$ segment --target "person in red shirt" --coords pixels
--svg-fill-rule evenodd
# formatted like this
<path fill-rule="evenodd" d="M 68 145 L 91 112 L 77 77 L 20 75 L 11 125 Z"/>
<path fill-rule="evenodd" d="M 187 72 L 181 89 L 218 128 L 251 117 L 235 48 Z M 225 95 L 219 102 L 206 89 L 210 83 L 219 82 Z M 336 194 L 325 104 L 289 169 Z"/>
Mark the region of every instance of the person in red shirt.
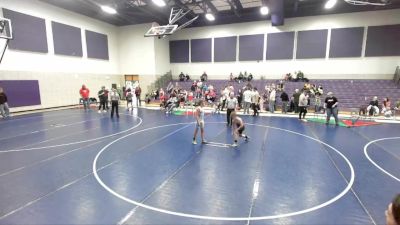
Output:
<path fill-rule="evenodd" d="M 82 85 L 82 89 L 81 87 L 79 94 L 80 93 L 82 100 L 85 111 L 87 109 L 89 109 L 89 96 L 90 92 L 88 88 L 84 85 Z"/>

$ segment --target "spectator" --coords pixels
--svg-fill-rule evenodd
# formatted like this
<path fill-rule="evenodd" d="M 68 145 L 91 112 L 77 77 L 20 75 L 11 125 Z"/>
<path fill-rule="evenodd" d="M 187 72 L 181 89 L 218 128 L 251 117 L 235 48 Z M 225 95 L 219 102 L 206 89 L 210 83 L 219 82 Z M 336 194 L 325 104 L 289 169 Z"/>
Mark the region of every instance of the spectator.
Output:
<path fill-rule="evenodd" d="M 108 107 L 109 99 L 109 91 L 106 87 L 105 91 L 106 103 L 106 109 L 109 110 L 109 105 Z"/>
<path fill-rule="evenodd" d="M 179 75 L 179 79 L 181 82 L 185 80 L 185 76 L 183 72 L 182 71 Z"/>
<path fill-rule="evenodd" d="M 133 109 L 133 101 L 132 103 L 133 96 L 131 88 L 128 88 L 126 91 L 125 96 L 127 103 L 127 110 Z M 130 108 L 129 106 L 130 103 Z"/>
<path fill-rule="evenodd" d="M 283 80 L 280 80 L 277 86 L 277 91 L 283 91 L 284 87 L 284 83 Z"/>
<path fill-rule="evenodd" d="M 275 109 L 276 95 L 276 89 L 274 88 L 272 88 L 270 93 L 269 96 L 269 111 L 272 113 L 274 113 Z"/>
<path fill-rule="evenodd" d="M 303 117 L 304 120 L 307 113 L 308 97 L 308 96 L 305 90 L 304 89 L 299 97 L 299 102 L 298 104 L 300 113 L 299 111 L 299 119 L 300 121 Z"/>
<path fill-rule="evenodd" d="M 8 102 L 7 96 L 4 91 L 3 88 L 0 87 L 0 112 L 3 118 L 9 117 L 10 116 Z"/>
<path fill-rule="evenodd" d="M 294 112 L 295 110 L 295 106 L 294 97 L 292 96 L 289 104 L 289 108 L 288 112 Z"/>
<path fill-rule="evenodd" d="M 328 92 L 325 101 L 324 107 L 326 110 L 327 116 L 326 120 L 326 124 L 329 124 L 331 115 L 335 118 L 335 123 L 337 127 L 339 124 L 338 113 L 338 109 L 337 104 L 338 106 L 338 101 L 336 97 L 334 97 L 332 92 Z"/>
<path fill-rule="evenodd" d="M 233 73 L 230 73 L 229 81 L 230 79 L 231 83 L 234 79 Z"/>
<path fill-rule="evenodd" d="M 119 118 L 118 106 L 119 104 L 120 96 L 115 88 L 112 88 L 112 91 L 110 93 L 111 107 L 112 105 L 111 114 L 111 118 L 113 118 L 114 114 L 114 110 L 115 110 L 117 118 Z"/>
<path fill-rule="evenodd" d="M 250 73 L 247 79 L 249 82 L 253 79 L 253 75 Z"/>
<path fill-rule="evenodd" d="M 81 95 L 83 105 L 85 110 L 89 109 L 89 96 L 90 92 L 88 88 L 84 85 L 82 85 L 82 88 L 80 90 L 80 97 Z"/>
<path fill-rule="evenodd" d="M 400 225 L 400 194 L 397 194 L 390 204 L 388 206 L 387 210 L 385 211 L 386 219 L 386 225 Z"/>
<path fill-rule="evenodd" d="M 167 93 L 170 94 L 171 94 L 174 87 L 175 86 L 171 83 L 173 82 L 169 82 L 168 86 L 167 87 Z"/>
<path fill-rule="evenodd" d="M 392 115 L 391 108 L 391 103 L 388 97 L 386 98 L 384 98 L 384 99 L 382 107 L 382 114 L 384 114 L 384 116 L 390 117 Z"/>
<path fill-rule="evenodd" d="M 103 108 L 103 112 L 106 112 L 106 102 L 107 98 L 106 95 L 105 86 L 102 86 L 101 90 L 98 92 L 99 102 L 100 100 L 98 111 L 98 113 L 101 113 L 101 107 Z"/>
<path fill-rule="evenodd" d="M 254 87 L 252 95 L 253 116 L 258 116 L 259 114 L 258 109 L 259 111 L 260 105 L 259 106 L 260 101 L 260 95 L 256 87 L 255 89 Z"/>
<path fill-rule="evenodd" d="M 193 82 L 190 89 L 191 89 L 192 92 L 195 92 L 196 90 L 197 85 L 196 81 L 193 81 Z"/>
<path fill-rule="evenodd" d="M 190 80 L 190 76 L 187 74 L 185 75 L 186 81 L 189 81 Z"/>
<path fill-rule="evenodd" d="M 241 109 L 242 107 L 243 94 L 242 89 L 238 89 L 237 99 L 238 101 L 238 108 Z"/>
<path fill-rule="evenodd" d="M 205 71 L 204 71 L 202 75 L 201 76 L 201 81 L 204 82 L 208 80 L 208 76 Z"/>
<path fill-rule="evenodd" d="M 141 91 L 142 91 L 140 86 L 139 83 L 135 89 L 136 101 L 137 101 L 136 103 L 137 107 L 141 106 L 141 100 L 140 102 L 141 95 Z"/>
<path fill-rule="evenodd" d="M 238 77 L 239 83 L 244 79 L 244 77 L 242 73 L 243 72 L 240 72 Z"/>
<path fill-rule="evenodd" d="M 286 114 L 287 112 L 287 108 L 289 100 L 289 96 L 288 95 L 284 90 L 283 88 L 282 91 L 282 92 L 280 96 L 282 103 L 282 113 Z"/>
<path fill-rule="evenodd" d="M 367 106 L 367 111 L 369 114 L 370 115 L 378 115 L 379 113 L 379 104 L 377 96 L 374 96 L 372 100 L 370 102 L 368 108 Z"/>
<path fill-rule="evenodd" d="M 252 91 L 250 89 L 246 89 L 243 94 L 244 98 L 244 110 L 243 114 L 249 114 L 249 110 L 251 103 L 252 95 Z"/>
<path fill-rule="evenodd" d="M 295 93 L 293 94 L 294 100 L 294 105 L 295 109 L 294 107 L 294 112 L 297 113 L 299 112 L 299 99 L 301 92 L 300 94 L 299 89 L 295 89 Z"/>

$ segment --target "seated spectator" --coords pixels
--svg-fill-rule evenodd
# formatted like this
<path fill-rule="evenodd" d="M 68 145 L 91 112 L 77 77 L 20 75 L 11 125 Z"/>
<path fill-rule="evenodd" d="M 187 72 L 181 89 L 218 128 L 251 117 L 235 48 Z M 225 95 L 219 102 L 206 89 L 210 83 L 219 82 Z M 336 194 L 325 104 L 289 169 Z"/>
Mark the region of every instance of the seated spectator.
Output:
<path fill-rule="evenodd" d="M 382 114 L 384 114 L 384 116 L 389 117 L 392 115 L 391 108 L 391 103 L 388 97 L 386 99 L 385 97 L 383 102 L 382 109 Z"/>
<path fill-rule="evenodd" d="M 179 81 L 181 81 L 181 82 L 185 80 L 185 76 L 182 71 L 179 75 Z"/>
<path fill-rule="evenodd" d="M 231 83 L 234 79 L 233 73 L 230 73 L 229 81 L 230 79 Z"/>
<path fill-rule="evenodd" d="M 248 75 L 246 71 L 245 72 L 243 77 L 243 81 L 247 81 L 248 79 Z"/>
<path fill-rule="evenodd" d="M 242 72 L 240 72 L 238 77 L 239 83 L 243 80 L 244 80 L 244 76 L 243 76 Z"/>
<path fill-rule="evenodd" d="M 285 75 L 284 80 L 286 81 L 290 81 L 294 78 L 292 78 L 292 75 L 293 74 L 289 73 Z"/>
<path fill-rule="evenodd" d="M 400 225 L 400 194 L 397 194 L 390 204 L 388 206 L 387 210 L 385 211 L 386 221 L 386 225 Z"/>
<path fill-rule="evenodd" d="M 201 81 L 204 82 L 208 80 L 208 76 L 205 71 L 201 76 Z"/>
<path fill-rule="evenodd" d="M 377 96 L 374 96 L 372 100 L 370 102 L 367 108 L 367 112 L 368 112 L 370 116 L 373 115 L 378 115 L 379 113 L 379 104 Z"/>
<path fill-rule="evenodd" d="M 186 81 L 189 81 L 190 80 L 190 76 L 187 74 L 185 75 Z"/>
<path fill-rule="evenodd" d="M 166 110 L 166 113 L 170 113 L 174 110 L 173 109 L 177 107 L 179 103 L 177 98 L 176 95 L 172 95 L 170 99 L 167 100 L 169 101 L 167 101 L 165 106 Z"/>
<path fill-rule="evenodd" d="M 247 79 L 249 82 L 253 79 L 253 75 L 250 73 Z"/>

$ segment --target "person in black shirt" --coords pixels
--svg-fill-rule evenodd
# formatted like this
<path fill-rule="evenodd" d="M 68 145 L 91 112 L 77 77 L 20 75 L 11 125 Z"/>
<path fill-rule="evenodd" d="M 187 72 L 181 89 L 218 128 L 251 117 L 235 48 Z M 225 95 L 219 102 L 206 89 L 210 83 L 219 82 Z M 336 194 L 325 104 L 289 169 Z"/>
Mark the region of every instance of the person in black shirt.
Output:
<path fill-rule="evenodd" d="M 285 114 L 287 113 L 287 108 L 289 100 L 288 94 L 282 89 L 282 92 L 280 97 L 282 102 L 282 113 L 286 113 Z"/>
<path fill-rule="evenodd" d="M 4 93 L 3 88 L 0 87 L 0 112 L 3 118 L 9 117 L 9 107 L 7 101 L 8 101 L 7 97 L 8 96 Z"/>
<path fill-rule="evenodd" d="M 374 97 L 373 98 L 371 102 L 370 100 L 369 106 L 367 108 L 367 112 L 369 112 L 369 115 L 378 115 L 379 113 L 379 104 L 377 96 L 376 96 Z M 371 110 L 373 110 L 373 111 L 371 114 Z"/>
<path fill-rule="evenodd" d="M 184 81 L 185 77 L 185 76 L 182 71 L 179 75 L 179 81 L 182 81 L 180 82 Z"/>
<path fill-rule="evenodd" d="M 106 93 L 105 86 L 102 86 L 101 90 L 98 93 L 99 101 L 100 101 L 99 105 L 98 112 L 101 113 L 101 107 L 103 110 L 103 112 L 106 112 L 106 105 L 107 97 Z"/>
<path fill-rule="evenodd" d="M 326 120 L 326 124 L 329 124 L 329 122 L 332 114 L 335 119 L 336 126 L 340 125 L 339 124 L 338 113 L 338 109 L 337 104 L 338 106 L 338 101 L 336 97 L 334 97 L 332 92 L 328 92 L 327 95 L 328 95 L 325 100 L 324 107 L 326 110 L 327 116 Z"/>

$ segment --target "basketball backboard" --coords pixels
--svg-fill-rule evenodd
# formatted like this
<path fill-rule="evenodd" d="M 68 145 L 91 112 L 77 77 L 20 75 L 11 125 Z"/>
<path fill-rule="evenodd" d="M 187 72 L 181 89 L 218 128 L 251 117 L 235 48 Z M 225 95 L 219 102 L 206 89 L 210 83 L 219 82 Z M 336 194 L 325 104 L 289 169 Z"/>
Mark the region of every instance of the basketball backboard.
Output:
<path fill-rule="evenodd" d="M 149 37 L 154 36 L 162 37 L 166 35 L 170 35 L 174 33 L 174 32 L 178 27 L 178 25 L 174 24 L 173 25 L 155 26 L 149 29 L 145 35 L 145 37 Z"/>
<path fill-rule="evenodd" d="M 11 22 L 10 20 L 6 18 L 1 18 L 0 16 L 0 38 L 8 39 L 12 39 L 12 29 Z"/>

